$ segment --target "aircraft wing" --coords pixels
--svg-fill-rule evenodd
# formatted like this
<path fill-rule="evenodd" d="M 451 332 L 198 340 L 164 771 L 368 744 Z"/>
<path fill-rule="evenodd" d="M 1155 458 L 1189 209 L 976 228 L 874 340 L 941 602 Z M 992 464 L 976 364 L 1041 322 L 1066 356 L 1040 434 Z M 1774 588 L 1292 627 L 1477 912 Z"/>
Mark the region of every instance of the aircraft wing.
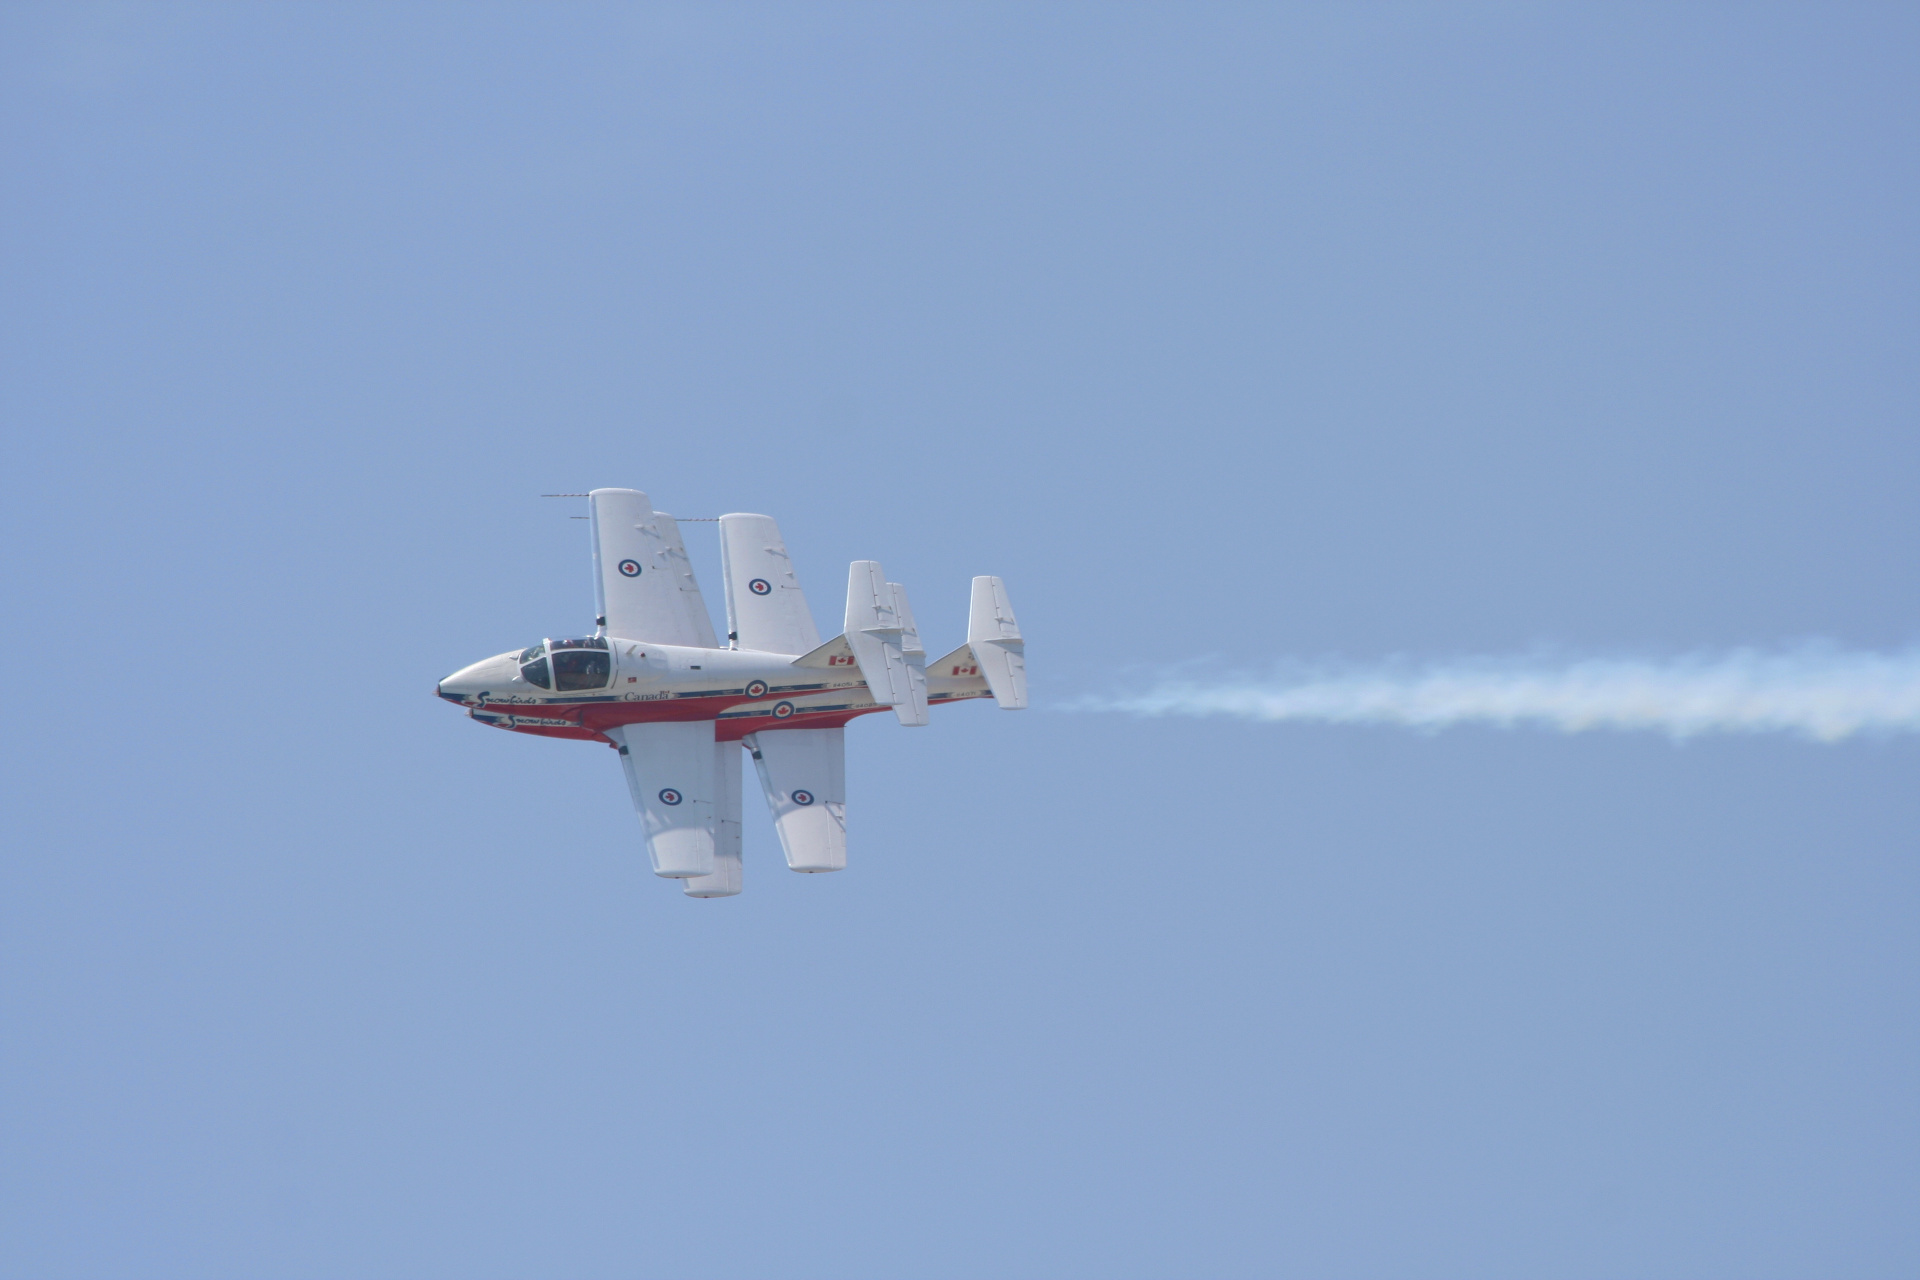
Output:
<path fill-rule="evenodd" d="M 684 891 L 688 896 L 699 898 L 723 897 L 738 894 L 742 889 L 742 751 L 739 743 L 726 741 L 712 743 L 715 754 L 716 788 L 714 870 L 712 874 L 688 878 L 683 881 Z"/>
<path fill-rule="evenodd" d="M 846 864 L 844 728 L 769 730 L 750 735 L 744 740 L 753 758 L 789 867 L 795 871 L 820 872 L 842 869 Z"/>
<path fill-rule="evenodd" d="M 653 510 L 646 494 L 627 489 L 597 489 L 589 495 L 598 618 L 606 633 L 620 638 L 694 647 L 716 647 L 716 638 L 673 517 Z"/>
<path fill-rule="evenodd" d="M 634 806 L 642 821 L 655 874 L 672 878 L 725 876 L 727 868 L 717 864 L 720 822 L 729 815 L 738 830 L 738 772 L 732 774 L 732 815 L 727 814 L 729 781 L 716 748 L 725 745 L 737 763 L 738 751 L 730 744 L 716 744 L 713 721 L 655 722 L 613 727 L 605 731 L 617 746 Z M 733 865 L 737 878 L 737 853 Z"/>
<path fill-rule="evenodd" d="M 791 565 L 791 561 L 775 520 L 763 515 L 732 513 L 719 518 L 729 628 L 740 648 L 784 654 L 806 654 L 821 644 L 818 632 Z"/>

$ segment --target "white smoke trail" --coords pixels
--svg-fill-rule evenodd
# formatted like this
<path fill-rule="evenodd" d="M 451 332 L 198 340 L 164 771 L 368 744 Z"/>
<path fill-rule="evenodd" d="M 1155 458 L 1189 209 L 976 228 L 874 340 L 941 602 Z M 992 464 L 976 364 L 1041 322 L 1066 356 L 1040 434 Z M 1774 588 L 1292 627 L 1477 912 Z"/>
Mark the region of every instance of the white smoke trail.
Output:
<path fill-rule="evenodd" d="M 1788 732 L 1831 743 L 1859 734 L 1920 733 L 1920 647 L 1892 653 L 1849 652 L 1827 645 L 1770 653 L 1748 649 L 1659 660 L 1606 659 L 1556 660 L 1538 656 L 1482 658 L 1422 664 L 1399 661 L 1367 666 L 1348 664 L 1290 668 L 1273 677 L 1169 681 L 1133 695 L 1080 701 L 1077 709 L 1122 711 L 1145 715 L 1228 716 L 1251 720 L 1393 725 L 1432 730 L 1454 725 L 1540 726 L 1572 733 L 1596 729 L 1660 731 L 1678 739 L 1709 733 Z"/>

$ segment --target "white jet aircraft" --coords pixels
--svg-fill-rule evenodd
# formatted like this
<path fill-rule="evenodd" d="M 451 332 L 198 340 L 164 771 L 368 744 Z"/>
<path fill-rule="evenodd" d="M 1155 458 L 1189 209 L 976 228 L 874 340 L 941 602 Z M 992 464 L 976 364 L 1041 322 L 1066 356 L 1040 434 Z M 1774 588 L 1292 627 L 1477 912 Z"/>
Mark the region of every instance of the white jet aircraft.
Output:
<path fill-rule="evenodd" d="M 680 879 L 690 897 L 722 897 L 741 892 L 741 746 L 752 756 L 789 868 L 801 872 L 830 872 L 845 867 L 844 725 L 857 716 L 891 708 L 904 726 L 926 725 L 930 705 L 992 696 L 1006 710 L 1027 706 L 1023 641 L 1000 578 L 973 578 L 967 643 L 928 665 L 902 586 L 886 581 L 877 561 L 856 561 L 850 567 L 844 633 L 822 644 L 773 518 L 735 513 L 719 517 L 729 636 L 724 648 L 717 639 L 673 516 L 653 510 L 646 494 L 627 489 L 598 489 L 589 498 L 599 628 L 590 638 L 550 639 L 467 666 L 437 684 L 438 696 L 467 707 L 473 720 L 518 732 L 602 742 L 617 748 L 657 876 Z"/>

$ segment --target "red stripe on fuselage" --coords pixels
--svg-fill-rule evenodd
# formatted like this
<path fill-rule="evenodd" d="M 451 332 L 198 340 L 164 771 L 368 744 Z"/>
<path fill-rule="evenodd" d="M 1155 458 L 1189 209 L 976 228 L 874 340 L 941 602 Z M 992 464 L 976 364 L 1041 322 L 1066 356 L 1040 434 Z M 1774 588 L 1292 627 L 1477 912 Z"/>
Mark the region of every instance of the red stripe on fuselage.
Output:
<path fill-rule="evenodd" d="M 716 741 L 737 741 L 749 733 L 776 729 L 841 727 L 860 716 L 892 709 L 878 705 L 849 710 L 810 711 L 796 702 L 794 715 L 780 720 L 771 714 L 772 707 L 782 701 L 795 701 L 775 694 L 743 702 L 738 694 L 708 698 L 666 699 L 632 702 L 486 704 L 476 710 L 483 714 L 569 719 L 579 726 L 525 725 L 498 726 L 531 735 L 611 743 L 604 731 L 611 727 L 640 723 L 714 720 Z M 990 693 L 980 692 L 940 697 L 932 705 L 988 697 Z M 724 711 L 761 710 L 767 714 L 720 717 Z M 853 695 L 860 690 L 825 691 Z"/>
<path fill-rule="evenodd" d="M 476 709 L 483 714 L 569 719 L 580 727 L 511 724 L 512 731 L 541 736 L 608 742 L 605 729 L 637 723 L 716 721 L 716 741 L 736 741 L 749 733 L 771 728 L 839 728 L 860 715 L 892 709 L 881 706 L 813 712 L 796 702 L 793 716 L 777 720 L 770 711 L 780 701 L 796 701 L 773 693 L 761 699 L 744 700 L 737 694 L 715 697 L 584 703 L 489 703 Z M 752 709 L 767 714 L 720 717 L 722 712 Z M 857 695 L 864 690 L 829 691 Z"/>

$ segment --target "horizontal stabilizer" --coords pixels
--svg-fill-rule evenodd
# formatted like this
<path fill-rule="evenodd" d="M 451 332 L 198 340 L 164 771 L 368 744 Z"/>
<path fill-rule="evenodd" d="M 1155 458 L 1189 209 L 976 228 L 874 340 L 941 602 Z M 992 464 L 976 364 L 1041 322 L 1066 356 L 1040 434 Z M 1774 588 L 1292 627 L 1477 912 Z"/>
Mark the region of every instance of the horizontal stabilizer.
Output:
<path fill-rule="evenodd" d="M 929 721 L 926 687 L 925 656 L 902 586 L 886 582 L 878 561 L 855 561 L 850 568 L 844 636 L 875 702 L 892 707 L 903 725 L 926 725 Z"/>
<path fill-rule="evenodd" d="M 855 668 L 857 664 L 853 648 L 844 634 L 821 645 L 793 661 L 792 666 L 803 668 Z"/>
<path fill-rule="evenodd" d="M 964 644 L 948 654 L 927 664 L 927 670 L 930 678 L 937 678 L 948 681 L 974 681 L 985 684 L 980 674 L 978 660 L 969 644 Z"/>
<path fill-rule="evenodd" d="M 1022 709 L 1028 705 L 1023 640 L 1002 580 L 993 576 L 977 576 L 973 578 L 967 643 L 979 665 L 979 673 L 987 682 L 1001 709 Z"/>

